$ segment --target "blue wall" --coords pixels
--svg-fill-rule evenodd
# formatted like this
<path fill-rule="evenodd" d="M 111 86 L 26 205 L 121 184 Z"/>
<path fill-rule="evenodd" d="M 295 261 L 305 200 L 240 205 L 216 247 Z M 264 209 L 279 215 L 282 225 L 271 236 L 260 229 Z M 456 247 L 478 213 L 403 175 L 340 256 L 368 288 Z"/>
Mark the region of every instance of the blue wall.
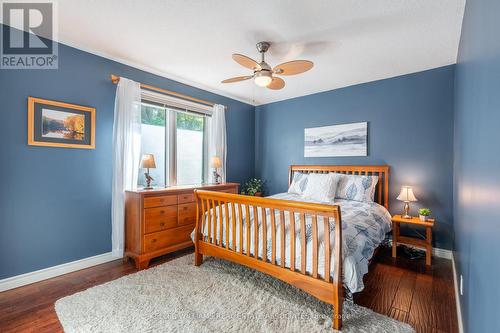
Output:
<path fill-rule="evenodd" d="M 441 248 L 451 249 L 452 239 L 452 207 L 453 107 L 454 66 L 449 66 L 432 70 L 301 97 L 256 107 L 256 174 L 267 181 L 267 192 L 271 194 L 286 191 L 288 166 L 292 164 L 374 164 L 386 164 L 391 166 L 390 191 L 390 211 L 398 214 L 402 209 L 402 203 L 395 200 L 402 184 L 412 185 L 416 196 L 420 201 L 412 206 L 412 213 L 416 214 L 417 208 L 424 206 L 432 209 L 438 221 L 435 230 L 435 245 Z M 355 122 L 369 121 L 369 157 L 303 158 L 304 128 Z"/>
<path fill-rule="evenodd" d="M 228 142 L 228 180 L 242 182 L 253 176 L 254 168 L 254 145 L 254 107 L 243 103 L 144 72 L 116 62 L 63 45 L 59 45 L 59 70 L 0 70 L 0 107 L 2 119 L 0 123 L 0 152 L 2 159 L 0 166 L 1 181 L 0 194 L 0 279 L 111 251 L 111 167 L 113 111 L 116 86 L 108 80 L 111 73 L 135 80 L 226 105 L 228 109 L 226 114 Z M 96 149 L 92 150 L 36 147 L 27 145 L 27 96 L 49 99 L 96 107 Z"/>
<path fill-rule="evenodd" d="M 500 2 L 496 0 L 467 1 L 462 31 L 458 61 L 456 68 L 455 115 L 455 224 L 455 255 L 458 275 L 463 274 L 464 294 L 461 301 L 465 332 L 500 332 L 500 289 L 499 285 L 500 269 L 500 261 L 497 256 L 500 237 L 500 130 L 500 39 L 498 35 L 500 28 Z"/>

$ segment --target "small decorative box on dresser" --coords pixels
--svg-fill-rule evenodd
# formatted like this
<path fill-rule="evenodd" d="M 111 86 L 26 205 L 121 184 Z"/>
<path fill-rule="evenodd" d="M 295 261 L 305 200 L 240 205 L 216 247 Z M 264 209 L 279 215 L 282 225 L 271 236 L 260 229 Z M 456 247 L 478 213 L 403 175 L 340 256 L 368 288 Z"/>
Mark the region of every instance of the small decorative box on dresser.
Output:
<path fill-rule="evenodd" d="M 224 183 L 222 184 L 215 184 L 191 186 L 176 186 L 147 190 L 142 189 L 126 191 L 125 236 L 125 257 L 134 259 L 136 267 L 140 269 L 146 268 L 149 264 L 150 259 L 194 245 L 190 237 L 196 221 L 196 204 L 193 189 L 199 189 L 232 193 L 238 193 L 239 183 Z"/>

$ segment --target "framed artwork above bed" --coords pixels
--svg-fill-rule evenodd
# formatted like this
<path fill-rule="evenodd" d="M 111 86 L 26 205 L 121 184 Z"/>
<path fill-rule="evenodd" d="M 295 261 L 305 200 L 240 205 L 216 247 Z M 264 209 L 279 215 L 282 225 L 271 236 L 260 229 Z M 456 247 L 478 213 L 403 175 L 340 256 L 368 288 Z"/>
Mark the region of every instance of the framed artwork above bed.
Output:
<path fill-rule="evenodd" d="M 95 149 L 95 108 L 84 106 L 37 98 L 28 97 L 28 145 L 55 147 Z"/>
<path fill-rule="evenodd" d="M 331 157 L 354 156 L 367 156 L 367 136 L 368 122 L 353 123 L 311 128 L 304 129 L 304 157 Z"/>

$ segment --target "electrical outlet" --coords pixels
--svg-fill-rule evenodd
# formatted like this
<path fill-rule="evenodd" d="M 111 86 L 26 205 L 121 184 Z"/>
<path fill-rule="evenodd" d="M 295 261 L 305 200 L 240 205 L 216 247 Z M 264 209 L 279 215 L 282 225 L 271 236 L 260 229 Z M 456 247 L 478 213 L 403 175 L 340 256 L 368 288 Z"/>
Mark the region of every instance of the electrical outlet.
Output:
<path fill-rule="evenodd" d="M 460 295 L 463 296 L 463 277 L 461 273 L 460 276 Z"/>

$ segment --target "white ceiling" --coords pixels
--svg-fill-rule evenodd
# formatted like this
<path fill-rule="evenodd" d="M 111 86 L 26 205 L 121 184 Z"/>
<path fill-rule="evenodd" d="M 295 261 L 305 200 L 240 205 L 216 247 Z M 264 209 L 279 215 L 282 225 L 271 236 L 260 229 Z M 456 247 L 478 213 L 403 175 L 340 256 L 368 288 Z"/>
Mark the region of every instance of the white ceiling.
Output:
<path fill-rule="evenodd" d="M 191 85 L 257 105 L 424 70 L 456 63 L 465 0 L 329 0 L 299 1 L 201 0 L 136 1 L 128 0 L 65 0 L 58 2 L 59 41 L 81 49 L 123 62 Z M 241 53 L 258 60 L 255 43 L 262 40 L 270 41 L 272 45 L 266 60 L 271 66 L 294 59 L 306 59 L 315 62 L 315 68 L 301 75 L 286 77 L 285 89 L 274 91 L 257 87 L 251 80 L 232 84 L 220 84 L 221 80 L 232 76 L 247 75 L 251 72 L 231 60 L 231 53 Z"/>

